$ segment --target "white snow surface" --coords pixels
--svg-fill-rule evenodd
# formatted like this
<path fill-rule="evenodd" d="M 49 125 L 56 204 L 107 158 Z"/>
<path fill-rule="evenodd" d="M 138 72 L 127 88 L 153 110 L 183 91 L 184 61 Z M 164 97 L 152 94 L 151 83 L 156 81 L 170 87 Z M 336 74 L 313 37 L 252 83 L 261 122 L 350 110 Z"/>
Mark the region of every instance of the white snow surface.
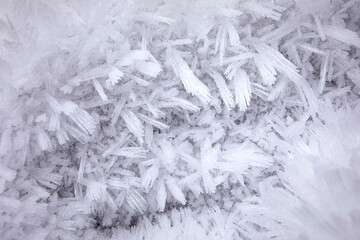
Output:
<path fill-rule="evenodd" d="M 358 240 L 360 232 L 360 0 L 158 0 L 0 0 L 0 238 L 6 240 L 141 239 L 297 239 Z"/>

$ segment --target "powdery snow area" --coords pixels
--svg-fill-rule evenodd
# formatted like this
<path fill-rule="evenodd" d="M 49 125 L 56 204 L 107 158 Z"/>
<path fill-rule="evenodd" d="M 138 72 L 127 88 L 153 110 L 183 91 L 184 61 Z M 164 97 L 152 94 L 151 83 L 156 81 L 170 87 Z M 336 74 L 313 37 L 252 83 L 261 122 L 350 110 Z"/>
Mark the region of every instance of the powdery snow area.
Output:
<path fill-rule="evenodd" d="M 251 240 L 260 239 L 359 240 L 360 233 L 360 0 L 149 0 L 85 0 L 0 0 L 0 238 L 6 240 L 144 239 L 242 239 Z"/>

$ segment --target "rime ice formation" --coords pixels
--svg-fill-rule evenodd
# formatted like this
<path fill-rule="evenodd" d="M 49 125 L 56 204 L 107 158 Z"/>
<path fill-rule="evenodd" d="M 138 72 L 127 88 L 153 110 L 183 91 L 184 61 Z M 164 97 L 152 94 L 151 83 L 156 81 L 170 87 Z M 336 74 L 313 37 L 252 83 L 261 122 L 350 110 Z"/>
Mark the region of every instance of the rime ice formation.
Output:
<path fill-rule="evenodd" d="M 16 239 L 62 240 L 83 239 L 273 239 L 357 239 L 360 235 L 360 38 L 360 2 L 356 0 L 187 0 L 183 1 L 167 0 L 52 1 L 38 0 L 0 0 L 0 238 L 5 240 Z"/>

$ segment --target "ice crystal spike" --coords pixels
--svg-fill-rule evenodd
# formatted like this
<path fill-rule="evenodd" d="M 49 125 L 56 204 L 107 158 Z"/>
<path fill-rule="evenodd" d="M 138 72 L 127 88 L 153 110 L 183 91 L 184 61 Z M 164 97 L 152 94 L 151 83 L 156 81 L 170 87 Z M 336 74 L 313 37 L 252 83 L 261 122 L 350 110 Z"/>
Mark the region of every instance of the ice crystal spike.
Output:
<path fill-rule="evenodd" d="M 144 129 L 143 125 L 136 115 L 130 110 L 128 109 L 123 109 L 120 115 L 123 119 L 127 127 L 136 137 L 141 138 L 144 136 Z"/>
<path fill-rule="evenodd" d="M 93 80 L 93 84 L 95 88 L 95 89 L 98 93 L 103 101 L 107 101 L 108 99 L 107 95 L 105 93 L 103 88 L 99 82 L 95 79 Z"/>
<path fill-rule="evenodd" d="M 192 94 L 199 98 L 202 102 L 206 104 L 210 101 L 211 97 L 208 87 L 197 78 L 191 70 L 185 61 L 184 61 L 176 50 L 170 50 L 169 56 L 169 60 L 173 69 L 175 73 L 181 80 L 183 84 L 185 89 L 187 92 Z"/>
<path fill-rule="evenodd" d="M 124 97 L 123 96 L 117 104 L 116 102 L 115 108 L 111 116 L 112 117 L 111 121 L 111 125 L 114 126 L 116 123 L 126 102 L 126 98 Z"/>
<path fill-rule="evenodd" d="M 321 65 L 320 75 L 320 79 L 318 87 L 318 91 L 320 95 L 324 90 L 327 76 L 329 63 L 329 52 L 327 51 Z"/>
<path fill-rule="evenodd" d="M 239 69 L 233 78 L 235 95 L 235 100 L 236 104 L 238 104 L 240 111 L 244 111 L 250 105 L 251 95 L 251 90 L 250 81 L 248 76 L 246 72 L 240 69 Z"/>
<path fill-rule="evenodd" d="M 320 37 L 322 41 L 325 41 L 326 39 L 326 37 L 323 30 L 322 25 L 320 21 L 320 20 L 319 16 L 315 15 L 313 15 L 314 20 L 318 31 Z"/>
<path fill-rule="evenodd" d="M 106 189 L 106 185 L 103 184 L 99 182 L 93 181 L 87 185 L 86 196 L 86 197 L 90 202 L 93 201 L 99 201 L 104 197 L 104 193 Z"/>
<path fill-rule="evenodd" d="M 236 29 L 232 23 L 228 23 L 227 25 L 227 29 L 229 37 L 230 44 L 233 46 L 233 45 L 237 45 L 240 44 L 240 41 L 238 33 Z"/>
<path fill-rule="evenodd" d="M 167 197 L 167 194 L 164 181 L 163 179 L 160 179 L 158 183 L 157 190 L 156 200 L 157 204 L 157 210 L 161 212 L 163 212 L 164 211 Z"/>
<path fill-rule="evenodd" d="M 196 112 L 200 111 L 200 108 L 192 103 L 184 99 L 178 98 L 173 98 L 169 99 L 166 99 L 166 102 L 163 102 L 159 104 L 162 107 L 180 107 L 181 109 L 188 110 L 192 112 Z"/>
<path fill-rule="evenodd" d="M 326 54 L 325 52 L 310 45 L 306 44 L 299 44 L 298 46 L 305 50 L 312 52 L 316 54 L 317 54 L 325 56 Z"/>
<path fill-rule="evenodd" d="M 118 156 L 121 156 L 129 158 L 146 158 L 146 154 L 148 153 L 148 150 L 146 150 L 140 147 L 125 147 L 117 150 L 113 150 L 110 154 Z"/>
<path fill-rule="evenodd" d="M 144 212 L 146 208 L 146 202 L 142 195 L 136 190 L 129 190 L 126 196 L 128 204 L 134 209 L 141 213 L 145 213 Z"/>
<path fill-rule="evenodd" d="M 144 175 L 142 182 L 143 186 L 149 191 L 152 187 L 159 174 L 159 168 L 156 166 L 150 166 L 152 167 L 148 168 Z"/>
<path fill-rule="evenodd" d="M 138 114 L 141 119 L 150 124 L 162 130 L 168 129 L 171 128 L 167 125 L 163 123 L 153 119 L 147 116 L 142 114 Z"/>
<path fill-rule="evenodd" d="M 329 25 L 323 25 L 323 30 L 325 35 L 332 38 L 342 42 L 346 44 L 356 46 L 354 47 L 360 48 L 360 38 L 358 34 L 357 33 L 345 28 L 339 26 Z"/>
<path fill-rule="evenodd" d="M 176 182 L 177 181 L 173 178 L 169 178 L 167 179 L 166 180 L 166 184 L 169 190 L 172 195 L 177 201 L 183 205 L 187 204 L 186 203 L 186 202 L 185 196 L 181 189 Z"/>
<path fill-rule="evenodd" d="M 226 83 L 224 79 L 219 73 L 213 71 L 209 73 L 214 80 L 220 92 L 220 94 L 224 102 L 225 106 L 227 109 L 231 109 L 234 108 L 235 104 L 232 94 L 228 88 Z"/>
<path fill-rule="evenodd" d="M 90 115 L 84 110 L 74 103 L 70 101 L 65 101 L 62 105 L 62 111 L 67 115 L 75 122 L 78 127 L 86 133 L 91 134 L 95 130 L 96 124 L 96 123 Z"/>
<path fill-rule="evenodd" d="M 275 83 L 277 73 L 273 64 L 269 59 L 265 57 L 260 54 L 258 54 L 254 56 L 254 61 L 259 71 L 263 81 L 265 85 L 271 85 Z"/>
<path fill-rule="evenodd" d="M 261 2 L 250 1 L 246 1 L 246 2 L 241 3 L 241 7 L 250 12 L 264 17 L 271 18 L 275 20 L 279 21 L 281 17 L 281 13 L 280 12 L 285 10 L 285 8 L 278 6 L 270 4 L 261 3 Z"/>

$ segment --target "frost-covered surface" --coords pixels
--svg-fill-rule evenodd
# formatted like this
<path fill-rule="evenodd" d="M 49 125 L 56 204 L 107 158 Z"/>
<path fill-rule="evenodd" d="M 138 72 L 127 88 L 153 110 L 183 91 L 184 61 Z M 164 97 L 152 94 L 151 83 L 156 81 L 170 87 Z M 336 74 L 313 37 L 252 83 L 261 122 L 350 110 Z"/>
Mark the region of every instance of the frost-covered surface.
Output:
<path fill-rule="evenodd" d="M 357 239 L 360 235 L 360 37 L 360 2 L 356 0 L 258 0 L 204 0 L 86 1 L 0 0 L 0 158 L 0 239 L 273 239 Z"/>

